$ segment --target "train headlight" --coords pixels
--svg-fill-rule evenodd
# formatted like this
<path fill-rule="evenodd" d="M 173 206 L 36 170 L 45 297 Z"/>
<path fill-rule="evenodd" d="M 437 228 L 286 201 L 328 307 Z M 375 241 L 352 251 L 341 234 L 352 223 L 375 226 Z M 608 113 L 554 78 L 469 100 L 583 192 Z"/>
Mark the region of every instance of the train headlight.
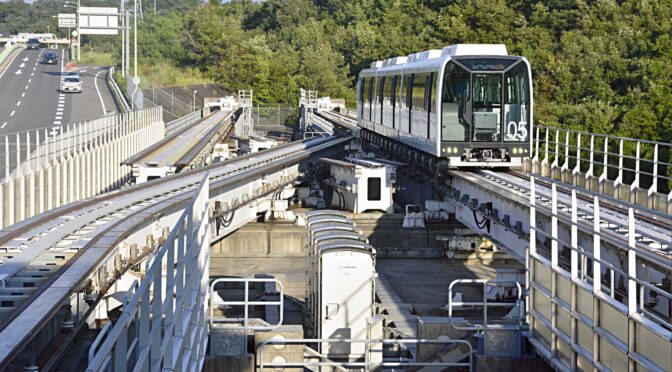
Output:
<path fill-rule="evenodd" d="M 455 147 L 454 146 L 453 151 L 456 155 L 458 153 L 458 149 L 459 148 Z"/>
<path fill-rule="evenodd" d="M 518 153 L 518 149 L 517 148 L 513 148 L 512 151 L 514 155 Z"/>

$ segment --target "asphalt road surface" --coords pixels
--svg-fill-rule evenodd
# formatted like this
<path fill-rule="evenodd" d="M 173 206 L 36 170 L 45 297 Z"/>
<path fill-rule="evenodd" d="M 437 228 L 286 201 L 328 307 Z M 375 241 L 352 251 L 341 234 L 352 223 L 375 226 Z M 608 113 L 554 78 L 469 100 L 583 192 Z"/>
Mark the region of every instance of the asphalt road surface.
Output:
<path fill-rule="evenodd" d="M 67 55 L 63 49 L 51 50 L 57 53 L 58 65 L 44 65 L 40 63 L 43 55 L 48 49 L 21 51 L 0 78 L 0 135 L 22 131 L 62 125 L 94 119 L 117 112 L 111 93 L 105 82 L 106 68 L 96 67 L 83 67 L 75 68 L 83 82 L 83 93 L 59 93 L 59 87 L 65 68 L 63 59 Z"/>
<path fill-rule="evenodd" d="M 5 135 L 39 129 L 47 128 L 49 133 L 55 134 L 62 126 L 72 123 L 95 119 L 118 112 L 105 80 L 106 68 L 84 66 L 72 69 L 80 74 L 83 84 L 83 93 L 61 93 L 58 88 L 65 73 L 64 59 L 67 55 L 64 49 L 52 50 L 47 49 L 35 50 L 27 50 L 23 49 L 13 60 L 4 73 L 0 70 L 0 147 L 1 163 L 6 163 Z M 45 65 L 40 63 L 44 54 L 49 51 L 55 52 L 58 57 L 58 65 Z M 16 154 L 15 135 L 10 137 L 10 170 L 16 163 Z M 22 134 L 21 155 L 25 157 L 23 147 L 25 149 L 24 138 Z M 6 164 L 0 164 L 0 168 L 6 168 Z M 32 135 L 31 142 L 36 141 Z"/>

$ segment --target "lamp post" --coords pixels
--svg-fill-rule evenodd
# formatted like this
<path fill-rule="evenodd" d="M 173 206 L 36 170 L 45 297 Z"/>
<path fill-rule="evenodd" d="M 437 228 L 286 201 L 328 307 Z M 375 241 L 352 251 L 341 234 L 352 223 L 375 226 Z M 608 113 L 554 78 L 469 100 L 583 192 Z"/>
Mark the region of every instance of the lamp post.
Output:
<path fill-rule="evenodd" d="M 75 3 L 70 1 L 66 1 L 64 7 L 76 9 L 77 17 L 77 21 L 76 25 L 77 29 L 77 36 L 76 34 L 77 40 L 77 61 L 79 61 L 81 57 L 81 43 L 80 20 L 80 0 L 77 0 L 77 1 L 76 5 Z M 68 35 L 69 39 L 72 35 Z M 72 47 L 72 42 L 71 44 L 71 49 Z"/>
<path fill-rule="evenodd" d="M 197 91 L 198 90 L 194 90 L 193 93 L 193 110 L 191 111 L 196 111 L 196 96 L 195 98 Z"/>

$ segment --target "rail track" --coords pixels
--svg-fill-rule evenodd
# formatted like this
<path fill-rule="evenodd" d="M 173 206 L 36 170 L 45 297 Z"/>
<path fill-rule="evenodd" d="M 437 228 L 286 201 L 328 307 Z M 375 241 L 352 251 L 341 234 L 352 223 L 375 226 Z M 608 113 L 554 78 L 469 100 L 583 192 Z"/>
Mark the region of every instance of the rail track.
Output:
<path fill-rule="evenodd" d="M 183 208 L 205 173 L 209 172 L 211 195 L 217 195 L 234 186 L 257 179 L 297 164 L 316 153 L 347 142 L 349 138 L 324 137 L 292 143 L 257 153 L 231 159 L 225 162 L 183 172 L 172 176 L 92 198 L 43 213 L 0 232 L 0 279 L 5 285 L 0 290 L 1 305 L 0 310 L 0 366 L 8 366 L 39 332 L 87 276 L 91 275 L 115 246 L 136 229 L 151 223 L 167 211 Z"/>

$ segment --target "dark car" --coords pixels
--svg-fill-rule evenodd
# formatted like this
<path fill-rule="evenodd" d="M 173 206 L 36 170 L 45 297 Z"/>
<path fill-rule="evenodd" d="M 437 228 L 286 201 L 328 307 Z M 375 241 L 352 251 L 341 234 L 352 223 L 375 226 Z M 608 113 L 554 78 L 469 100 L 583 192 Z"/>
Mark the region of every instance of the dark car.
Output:
<path fill-rule="evenodd" d="M 36 38 L 29 38 L 27 42 L 27 48 L 30 49 L 39 49 L 40 45 L 40 43 L 38 39 Z"/>
<path fill-rule="evenodd" d="M 47 52 L 46 54 L 45 52 L 42 62 L 42 64 L 56 64 L 59 62 L 58 61 L 56 53 L 52 52 Z"/>

